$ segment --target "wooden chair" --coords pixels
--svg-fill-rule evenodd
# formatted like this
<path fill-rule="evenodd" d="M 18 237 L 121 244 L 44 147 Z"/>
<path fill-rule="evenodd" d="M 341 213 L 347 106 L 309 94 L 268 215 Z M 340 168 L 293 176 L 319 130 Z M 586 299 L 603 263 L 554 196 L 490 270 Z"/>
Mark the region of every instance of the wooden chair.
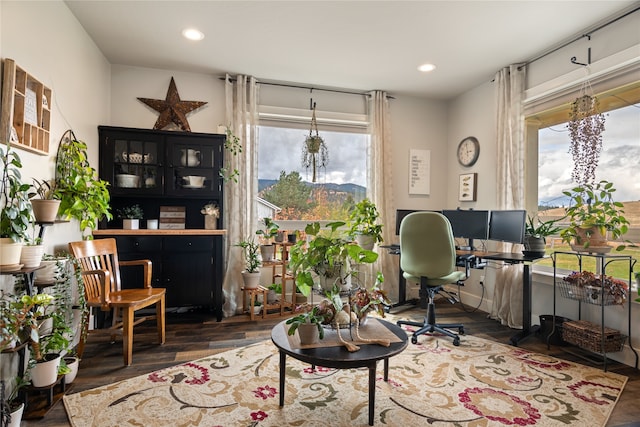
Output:
<path fill-rule="evenodd" d="M 70 252 L 78 261 L 81 269 L 87 304 L 90 308 L 97 307 L 104 311 L 113 310 L 113 325 L 108 329 L 114 338 L 114 331 L 121 329 L 123 337 L 123 345 L 124 365 L 131 366 L 132 359 L 133 327 L 146 320 L 156 319 L 158 336 L 161 345 L 165 343 L 165 296 L 166 290 L 162 288 L 152 288 L 151 284 L 152 270 L 151 260 L 118 261 L 116 242 L 114 238 L 101 239 L 73 242 L 69 243 Z M 143 289 L 121 289 L 120 266 L 143 266 Z M 134 315 L 137 310 L 156 304 L 156 315 L 137 318 Z M 84 347 L 84 338 L 78 346 L 78 354 L 81 358 Z"/>

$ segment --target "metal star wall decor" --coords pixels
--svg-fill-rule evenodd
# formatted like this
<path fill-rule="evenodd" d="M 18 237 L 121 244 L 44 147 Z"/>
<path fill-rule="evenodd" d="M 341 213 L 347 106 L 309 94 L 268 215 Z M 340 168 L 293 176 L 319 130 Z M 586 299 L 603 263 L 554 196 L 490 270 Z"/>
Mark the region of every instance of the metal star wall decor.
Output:
<path fill-rule="evenodd" d="M 161 130 L 165 128 L 171 123 L 173 123 L 183 130 L 189 132 L 191 131 L 186 115 L 190 112 L 208 103 L 207 102 L 197 101 L 181 101 L 177 89 L 174 79 L 172 76 L 165 100 L 161 100 L 145 98 L 136 98 L 139 100 L 160 113 L 160 114 L 153 128 L 156 130 Z"/>

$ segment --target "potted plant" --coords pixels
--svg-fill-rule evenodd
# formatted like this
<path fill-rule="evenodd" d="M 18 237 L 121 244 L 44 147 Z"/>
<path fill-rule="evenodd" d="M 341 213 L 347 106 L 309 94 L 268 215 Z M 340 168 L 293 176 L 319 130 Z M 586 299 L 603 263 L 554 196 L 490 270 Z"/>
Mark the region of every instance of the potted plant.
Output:
<path fill-rule="evenodd" d="M 245 268 L 242 273 L 245 289 L 254 289 L 259 286 L 260 276 L 260 261 L 258 256 L 259 246 L 252 237 L 237 243 L 235 246 L 241 247 L 243 250 L 243 255 L 245 262 Z"/>
<path fill-rule="evenodd" d="M 22 415 L 24 410 L 24 403 L 19 398 L 21 389 L 29 384 L 22 377 L 18 376 L 13 378 L 10 384 L 12 388 L 7 391 L 5 379 L 0 381 L 0 425 L 10 427 L 19 427 L 21 424 Z"/>
<path fill-rule="evenodd" d="M 382 273 L 378 272 L 374 285 L 369 289 L 362 287 L 357 289 L 350 297 L 350 303 L 352 312 L 356 314 L 360 324 L 365 324 L 369 312 L 376 312 L 380 317 L 385 317 L 385 309 L 391 305 L 391 303 L 385 291 L 379 288 L 384 280 Z"/>
<path fill-rule="evenodd" d="M 382 234 L 382 225 L 377 223 L 379 215 L 375 204 L 366 198 L 354 205 L 349 215 L 349 233 L 352 238 L 355 238 L 359 245 L 365 249 L 369 250 L 373 249 L 374 245 L 383 241 Z"/>
<path fill-rule="evenodd" d="M 112 219 L 109 202 L 110 198 L 107 182 L 98 178 L 97 171 L 88 163 L 87 145 L 75 137 L 73 131 L 69 130 L 64 133 L 59 145 L 56 158 L 56 172 L 54 198 L 60 200 L 59 214 L 62 219 L 75 219 L 79 221 L 79 227 L 84 239 L 91 239 L 92 235 L 90 231 L 96 228 L 101 218 Z"/>
<path fill-rule="evenodd" d="M 123 229 L 139 229 L 139 220 L 143 218 L 144 214 L 142 209 L 139 204 L 135 204 L 117 210 L 118 217 L 122 219 L 123 223 Z"/>
<path fill-rule="evenodd" d="M 53 223 L 56 218 L 60 204 L 60 200 L 55 199 L 55 180 L 40 180 L 33 178 L 33 184 L 34 191 L 29 193 L 34 216 L 37 223 Z M 40 198 L 35 198 L 37 196 Z"/>
<path fill-rule="evenodd" d="M 299 314 L 287 320 L 285 324 L 289 325 L 288 335 L 294 335 L 297 330 L 301 344 L 305 345 L 317 343 L 319 339 L 324 339 L 324 330 L 322 326 L 325 320 L 325 316 L 319 313 L 320 307 L 316 306 L 303 305 L 298 308 L 298 311 L 303 310 Z"/>
<path fill-rule="evenodd" d="M 66 322 L 65 318 L 61 312 L 55 309 L 52 313 L 48 314 L 53 320 L 53 326 L 51 332 L 36 339 L 32 338 L 30 342 L 31 356 L 29 363 L 28 375 L 34 387 L 43 387 L 54 383 L 60 374 L 65 374 L 71 372 L 62 361 L 62 353 L 68 350 L 69 344 L 69 337 L 72 333 Z"/>
<path fill-rule="evenodd" d="M 31 185 L 23 183 L 20 170 L 22 165 L 19 155 L 7 144 L 6 149 L 0 147 L 0 167 L 1 171 L 0 190 L 0 265 L 7 266 L 15 266 L 19 264 L 22 245 L 23 241 L 28 239 L 27 231 L 30 225 L 32 216 L 31 204 L 29 202 L 28 191 Z"/>
<path fill-rule="evenodd" d="M 276 302 L 278 295 L 282 294 L 282 285 L 278 283 L 273 283 L 267 287 L 268 291 L 267 296 L 267 302 L 268 304 L 272 304 Z"/>
<path fill-rule="evenodd" d="M 321 288 L 325 291 L 330 291 L 336 284 L 341 287 L 349 287 L 349 278 L 356 273 L 353 268 L 355 264 L 376 262 L 378 254 L 372 251 L 364 249 L 355 243 L 349 240 L 347 234 L 338 229 L 346 224 L 342 220 L 326 224 L 327 229 L 322 232 L 319 222 L 307 224 L 305 231 L 308 238 L 308 242 L 301 240 L 292 247 L 290 253 L 290 267 L 296 279 L 296 285 L 303 295 L 308 297 L 314 285 L 314 273 L 319 279 Z"/>
<path fill-rule="evenodd" d="M 44 253 L 44 246 L 42 243 L 42 239 L 38 237 L 34 237 L 29 239 L 25 241 L 22 247 L 20 258 L 20 263 L 26 268 L 32 268 L 39 267 Z"/>
<path fill-rule="evenodd" d="M 204 228 L 208 230 L 213 230 L 217 229 L 217 220 L 219 216 L 220 211 L 218 206 L 212 202 L 210 202 L 202 207 L 201 212 L 204 216 Z"/>
<path fill-rule="evenodd" d="M 265 261 L 270 261 L 274 259 L 275 247 L 272 243 L 272 239 L 278 234 L 279 225 L 273 221 L 270 217 L 264 217 L 261 221 L 263 225 L 263 228 L 256 231 L 256 233 L 260 238 L 261 244 L 260 248 L 262 260 Z"/>
<path fill-rule="evenodd" d="M 609 252 L 612 248 L 607 245 L 608 239 L 617 240 L 628 231 L 629 222 L 624 215 L 624 204 L 614 201 L 613 196 L 616 190 L 611 182 L 603 180 L 596 183 L 588 183 L 563 192 L 563 194 L 570 198 L 570 206 L 566 210 L 566 215 L 569 220 L 569 225 L 560 234 L 564 242 L 571 244 L 572 248 L 577 251 L 602 252 Z M 622 244 L 615 247 L 618 251 L 623 250 L 627 245 Z"/>
<path fill-rule="evenodd" d="M 545 253 L 546 241 L 546 237 L 559 233 L 563 229 L 557 223 L 562 219 L 554 219 L 542 222 L 538 216 L 535 220 L 533 216 L 528 216 L 527 222 L 525 223 L 524 254 L 540 255 Z"/>

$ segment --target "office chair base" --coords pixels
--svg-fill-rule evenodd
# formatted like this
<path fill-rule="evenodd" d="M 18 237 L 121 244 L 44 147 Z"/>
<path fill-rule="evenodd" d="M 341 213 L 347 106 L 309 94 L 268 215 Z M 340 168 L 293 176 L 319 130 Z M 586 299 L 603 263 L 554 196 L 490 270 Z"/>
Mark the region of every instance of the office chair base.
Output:
<path fill-rule="evenodd" d="M 428 323 L 427 318 L 425 318 L 425 322 L 420 323 L 420 322 L 407 321 L 401 320 L 396 322 L 398 326 L 407 325 L 421 328 L 412 334 L 411 339 L 412 344 L 417 344 L 419 335 L 438 333 L 453 338 L 453 342 L 454 346 L 459 346 L 460 342 L 459 334 L 464 336 L 464 326 L 461 324 L 434 324 Z M 458 334 L 456 334 L 447 329 L 458 329 Z"/>

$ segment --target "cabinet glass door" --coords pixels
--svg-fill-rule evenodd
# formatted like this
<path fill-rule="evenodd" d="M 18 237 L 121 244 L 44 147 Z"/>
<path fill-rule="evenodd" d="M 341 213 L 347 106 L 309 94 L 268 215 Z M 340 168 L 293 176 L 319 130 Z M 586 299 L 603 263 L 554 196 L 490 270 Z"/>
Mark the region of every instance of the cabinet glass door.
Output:
<path fill-rule="evenodd" d="M 123 194 L 135 193 L 158 194 L 162 193 L 162 182 L 164 174 L 162 162 L 162 144 L 157 140 L 141 138 L 132 139 L 114 136 L 111 141 L 113 145 L 113 192 Z"/>
<path fill-rule="evenodd" d="M 166 171 L 165 182 L 165 189 L 167 194 L 190 196 L 213 196 L 219 193 L 220 181 L 219 172 L 222 154 L 218 143 L 213 139 L 186 139 L 178 137 L 167 138 L 167 153 L 169 166 Z"/>

